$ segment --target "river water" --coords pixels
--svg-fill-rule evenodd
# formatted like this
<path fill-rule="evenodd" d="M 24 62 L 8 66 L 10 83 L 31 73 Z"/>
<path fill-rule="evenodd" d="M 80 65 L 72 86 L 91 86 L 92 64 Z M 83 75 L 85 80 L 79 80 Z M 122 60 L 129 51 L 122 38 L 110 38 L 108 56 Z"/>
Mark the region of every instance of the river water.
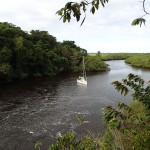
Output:
<path fill-rule="evenodd" d="M 130 95 L 125 97 L 118 93 L 110 83 L 117 80 L 121 81 L 121 79 L 126 78 L 129 73 L 132 73 L 140 75 L 146 81 L 150 80 L 150 71 L 132 67 L 126 64 L 122 61 L 110 61 L 106 62 L 110 65 L 111 70 L 107 72 L 103 72 L 92 74 L 87 74 L 88 82 L 87 86 L 78 85 L 76 81 L 78 74 L 65 75 L 65 74 L 54 77 L 48 78 L 40 78 L 21 81 L 16 82 L 5 85 L 0 85 L 0 150 L 34 150 L 34 145 L 37 141 L 41 141 L 43 143 L 42 150 L 47 150 L 49 144 L 55 141 L 56 137 L 65 133 L 74 132 L 79 136 L 83 134 L 89 134 L 94 133 L 95 135 L 102 134 L 104 127 L 102 119 L 103 107 L 107 105 L 115 105 L 115 101 L 122 101 L 128 103 L 130 99 Z M 84 123 L 82 124 L 78 121 L 76 117 L 79 113 L 84 119 Z"/>

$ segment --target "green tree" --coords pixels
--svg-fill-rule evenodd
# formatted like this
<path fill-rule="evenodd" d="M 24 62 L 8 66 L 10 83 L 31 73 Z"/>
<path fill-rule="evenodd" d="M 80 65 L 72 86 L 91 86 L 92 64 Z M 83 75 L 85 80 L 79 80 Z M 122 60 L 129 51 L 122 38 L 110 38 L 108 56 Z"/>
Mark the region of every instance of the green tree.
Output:
<path fill-rule="evenodd" d="M 101 54 L 100 50 L 99 52 L 98 50 L 97 55 L 100 56 Z"/>
<path fill-rule="evenodd" d="M 35 45 L 37 42 L 41 42 L 41 46 L 43 50 L 52 50 L 56 47 L 57 43 L 56 38 L 51 35 L 46 31 L 32 30 L 31 30 L 30 34 L 31 33 L 30 39 Z"/>
<path fill-rule="evenodd" d="M 57 42 L 56 38 L 51 35 L 46 31 L 32 30 L 30 33 L 22 31 L 21 28 L 14 25 L 10 23 L 0 23 L 0 82 L 2 81 L 21 79 L 34 76 L 42 76 L 49 75 L 47 76 L 55 75 L 59 73 L 64 71 L 66 72 L 79 71 L 80 65 L 82 61 L 82 56 L 87 56 L 87 50 L 84 49 L 76 45 L 77 44 L 73 41 L 69 41 Z"/>
<path fill-rule="evenodd" d="M 13 77 L 13 71 L 12 66 L 8 63 L 4 63 L 0 64 L 0 82 L 4 82 L 7 81 L 7 82 L 11 81 L 11 80 Z"/>
<path fill-rule="evenodd" d="M 93 72 L 104 71 L 109 70 L 108 66 L 103 60 L 102 62 L 102 58 L 98 56 L 87 56 L 85 61 L 86 69 L 87 72 Z"/>
<path fill-rule="evenodd" d="M 0 63 L 5 63 L 9 62 L 10 63 L 12 55 L 12 53 L 10 49 L 5 46 L 1 49 L 0 50 Z"/>

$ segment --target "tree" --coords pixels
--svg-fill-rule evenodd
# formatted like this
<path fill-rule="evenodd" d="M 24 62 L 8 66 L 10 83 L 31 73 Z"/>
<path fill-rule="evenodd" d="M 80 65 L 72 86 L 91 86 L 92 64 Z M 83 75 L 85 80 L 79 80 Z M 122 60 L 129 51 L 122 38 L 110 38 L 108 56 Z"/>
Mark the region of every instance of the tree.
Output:
<path fill-rule="evenodd" d="M 91 7 L 90 11 L 93 15 L 97 9 L 98 10 L 100 6 L 105 7 L 105 6 L 108 2 L 110 0 L 93 0 L 90 2 L 86 0 L 82 0 L 80 3 L 76 2 L 70 2 L 66 3 L 66 5 L 55 13 L 59 15 L 60 16 L 62 17 L 59 19 L 63 19 L 64 24 L 66 21 L 70 22 L 72 16 L 76 18 L 77 22 L 80 21 L 81 15 L 84 14 L 84 17 L 81 23 L 81 25 L 83 24 L 86 18 L 86 13 L 88 5 L 90 7 Z M 140 17 L 133 20 L 131 24 L 132 25 L 140 25 L 140 27 L 143 23 L 145 25 L 146 20 L 143 18 L 147 15 L 150 15 L 150 13 L 147 12 L 145 6 L 146 0 L 142 0 L 142 4 L 144 15 Z"/>
<path fill-rule="evenodd" d="M 0 63 L 5 63 L 9 62 L 9 64 L 12 56 L 12 53 L 10 49 L 9 49 L 5 46 L 1 49 L 0 50 Z"/>
<path fill-rule="evenodd" d="M 99 50 L 97 53 L 98 57 L 101 53 Z"/>

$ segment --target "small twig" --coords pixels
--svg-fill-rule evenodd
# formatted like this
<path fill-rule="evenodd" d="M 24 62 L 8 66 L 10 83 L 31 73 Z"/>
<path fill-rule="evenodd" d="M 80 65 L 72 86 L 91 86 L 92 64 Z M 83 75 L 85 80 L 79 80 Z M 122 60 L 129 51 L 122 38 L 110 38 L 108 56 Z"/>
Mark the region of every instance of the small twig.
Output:
<path fill-rule="evenodd" d="M 145 4 L 146 0 L 143 0 L 142 3 L 143 10 L 145 14 L 141 17 L 143 17 L 147 15 L 150 15 L 150 13 L 147 12 L 145 6 Z"/>

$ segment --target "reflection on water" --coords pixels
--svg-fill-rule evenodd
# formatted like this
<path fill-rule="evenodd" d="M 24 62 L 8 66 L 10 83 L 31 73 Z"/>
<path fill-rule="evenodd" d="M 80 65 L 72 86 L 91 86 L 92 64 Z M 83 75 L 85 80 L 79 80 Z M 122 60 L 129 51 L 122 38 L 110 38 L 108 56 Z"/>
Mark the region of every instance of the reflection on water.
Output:
<path fill-rule="evenodd" d="M 53 142 L 57 136 L 65 133 L 72 132 L 72 131 L 78 134 L 79 137 L 83 132 L 85 134 L 90 132 L 94 132 L 95 134 L 102 133 L 104 126 L 102 122 L 102 109 L 105 105 L 109 104 L 114 105 L 116 100 L 121 100 L 125 102 L 129 102 L 130 96 L 124 97 L 115 91 L 111 83 L 116 80 L 120 80 L 125 77 L 130 73 L 137 74 L 141 76 L 148 82 L 150 75 L 149 71 L 133 68 L 122 61 L 109 61 L 108 64 L 110 65 L 111 71 L 92 74 L 88 74 L 88 84 L 86 88 L 86 86 L 78 85 L 76 82 L 78 75 L 73 74 L 71 75 L 62 75 L 54 77 L 48 78 L 43 78 L 21 81 L 1 86 L 0 91 L 0 149 L 9 150 L 30 150 L 34 149 L 34 143 L 39 140 L 42 141 L 44 146 L 43 149 L 47 148 L 48 144 Z M 85 118 L 84 124 L 80 124 L 77 120 L 75 115 L 81 114 Z"/>

